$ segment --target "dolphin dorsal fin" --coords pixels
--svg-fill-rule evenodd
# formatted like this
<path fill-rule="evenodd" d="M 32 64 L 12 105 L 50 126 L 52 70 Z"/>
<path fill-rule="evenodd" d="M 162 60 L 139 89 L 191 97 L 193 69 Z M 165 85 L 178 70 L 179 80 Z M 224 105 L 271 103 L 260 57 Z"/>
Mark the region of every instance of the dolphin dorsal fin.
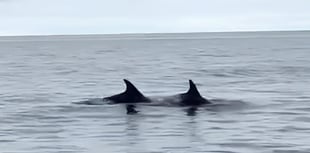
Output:
<path fill-rule="evenodd" d="M 201 96 L 196 86 L 192 80 L 189 80 L 189 85 L 190 85 L 189 89 L 186 94 L 193 96 L 197 96 L 201 97 Z"/>
<path fill-rule="evenodd" d="M 126 83 L 126 88 L 125 93 L 126 93 L 138 96 L 143 96 L 141 92 L 129 81 L 126 79 L 124 79 L 125 85 Z"/>

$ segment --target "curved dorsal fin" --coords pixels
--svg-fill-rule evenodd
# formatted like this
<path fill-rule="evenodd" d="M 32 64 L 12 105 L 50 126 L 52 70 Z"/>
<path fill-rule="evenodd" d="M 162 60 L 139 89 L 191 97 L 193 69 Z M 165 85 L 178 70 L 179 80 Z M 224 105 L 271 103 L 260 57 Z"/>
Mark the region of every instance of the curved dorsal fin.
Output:
<path fill-rule="evenodd" d="M 196 86 L 192 80 L 189 80 L 189 86 L 190 86 L 188 91 L 185 93 L 181 94 L 181 103 L 180 103 L 181 105 L 190 106 L 195 106 L 203 104 L 209 104 L 210 102 L 208 100 L 201 96 Z"/>
<path fill-rule="evenodd" d="M 190 85 L 189 89 L 186 94 L 193 96 L 196 96 L 197 98 L 197 96 L 201 97 L 201 96 L 196 86 L 192 80 L 189 80 L 189 85 Z"/>
<path fill-rule="evenodd" d="M 125 93 L 137 96 L 137 95 L 142 96 L 143 96 L 141 92 L 129 81 L 127 79 L 123 79 L 126 85 L 126 88 Z"/>
<path fill-rule="evenodd" d="M 124 80 L 124 81 L 126 85 L 126 90 L 123 92 L 119 94 L 118 94 L 108 97 L 102 98 L 105 100 L 109 100 L 115 103 L 131 103 L 146 102 L 150 102 L 150 99 L 146 98 L 131 82 L 125 79 Z"/>

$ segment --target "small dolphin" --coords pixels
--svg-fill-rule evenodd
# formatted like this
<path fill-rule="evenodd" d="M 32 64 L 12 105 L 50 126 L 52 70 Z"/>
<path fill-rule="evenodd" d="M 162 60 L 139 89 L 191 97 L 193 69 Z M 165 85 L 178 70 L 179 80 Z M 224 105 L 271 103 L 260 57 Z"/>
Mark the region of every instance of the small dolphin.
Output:
<path fill-rule="evenodd" d="M 151 99 L 152 104 L 169 105 L 169 106 L 173 105 L 184 106 L 198 106 L 206 104 L 211 104 L 211 102 L 205 98 L 201 96 L 196 86 L 192 80 L 189 80 L 189 88 L 187 92 L 170 96 L 158 97 L 153 97 L 148 99 Z"/>
<path fill-rule="evenodd" d="M 145 97 L 131 82 L 125 79 L 123 79 L 126 85 L 126 90 L 122 93 L 108 97 L 103 98 L 104 102 L 106 100 L 110 101 L 114 103 L 137 103 L 150 102 L 150 99 Z"/>
<path fill-rule="evenodd" d="M 211 102 L 201 96 L 196 86 L 192 80 L 189 80 L 189 85 L 190 85 L 189 89 L 186 93 L 180 94 L 180 105 L 183 106 L 195 106 L 205 104 L 211 104 Z"/>

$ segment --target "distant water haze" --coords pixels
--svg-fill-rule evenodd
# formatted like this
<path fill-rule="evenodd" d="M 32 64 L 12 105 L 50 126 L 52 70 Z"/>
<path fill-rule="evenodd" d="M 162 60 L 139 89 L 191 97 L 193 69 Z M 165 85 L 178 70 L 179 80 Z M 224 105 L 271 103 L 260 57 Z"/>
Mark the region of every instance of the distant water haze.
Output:
<path fill-rule="evenodd" d="M 114 152 L 119 153 L 169 152 L 173 153 L 190 152 L 239 153 L 266 153 L 287 152 L 305 153 L 310 152 L 309 142 L 310 120 L 310 63 L 310 31 L 293 32 L 204 33 L 168 34 L 158 34 L 96 35 L 0 37 L 0 153 L 40 153 L 44 152 L 53 153 L 65 152 L 88 153 Z M 100 102 L 101 98 L 122 92 L 126 87 L 122 81 L 125 77 L 147 96 L 168 96 L 187 91 L 189 78 L 194 81 L 203 96 L 213 101 L 216 105 L 187 109 L 186 107 L 137 105 L 138 114 L 126 115 L 126 105 L 79 105 L 74 103 L 87 100 L 96 100 Z"/>

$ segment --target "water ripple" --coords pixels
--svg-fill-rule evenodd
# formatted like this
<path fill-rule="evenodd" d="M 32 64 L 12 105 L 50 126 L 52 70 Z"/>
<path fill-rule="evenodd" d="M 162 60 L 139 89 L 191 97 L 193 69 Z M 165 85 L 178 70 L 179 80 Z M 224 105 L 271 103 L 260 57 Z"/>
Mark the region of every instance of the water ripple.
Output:
<path fill-rule="evenodd" d="M 103 152 L 154 153 L 169 152 L 173 153 L 184 152 L 243 153 L 281 153 L 290 152 L 303 153 L 310 152 L 309 143 L 310 122 L 309 89 L 310 77 L 309 32 L 265 32 L 261 33 L 221 33 L 167 34 L 95 36 L 61 36 L 0 38 L 0 86 L 0 147 L 2 153 L 61 153 L 99 153 Z M 167 96 L 188 91 L 188 78 L 195 81 L 201 94 L 212 101 L 212 105 L 200 107 L 191 112 L 189 108 L 173 105 L 152 104 L 138 105 L 139 114 L 127 115 L 125 105 L 111 105 L 103 102 L 101 98 L 124 91 L 122 79 L 130 79 L 147 96 Z"/>

